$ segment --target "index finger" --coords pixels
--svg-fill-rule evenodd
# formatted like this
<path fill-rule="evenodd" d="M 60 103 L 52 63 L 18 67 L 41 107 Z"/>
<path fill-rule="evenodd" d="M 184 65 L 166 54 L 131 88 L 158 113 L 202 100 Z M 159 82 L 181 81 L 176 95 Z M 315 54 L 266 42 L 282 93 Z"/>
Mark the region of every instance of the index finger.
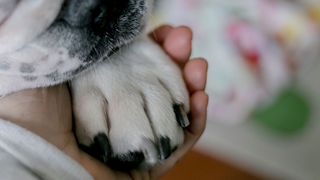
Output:
<path fill-rule="evenodd" d="M 151 38 L 155 40 L 174 61 L 182 68 L 189 59 L 191 55 L 192 49 L 192 40 L 193 36 L 192 31 L 191 29 L 185 26 L 182 26 L 174 28 L 172 26 L 166 25 L 162 25 L 164 26 L 161 26 L 155 30 L 150 34 Z"/>

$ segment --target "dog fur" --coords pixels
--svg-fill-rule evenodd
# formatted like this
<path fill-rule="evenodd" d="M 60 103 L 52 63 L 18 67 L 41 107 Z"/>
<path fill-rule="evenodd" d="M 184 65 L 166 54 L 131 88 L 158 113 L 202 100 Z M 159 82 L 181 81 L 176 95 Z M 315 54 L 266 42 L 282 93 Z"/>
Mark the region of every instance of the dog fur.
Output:
<path fill-rule="evenodd" d="M 153 0 L 89 0 L 85 1 L 77 0 L 33 0 L 0 0 L 0 96 L 24 89 L 50 86 L 64 82 L 69 80 L 72 93 L 77 138 L 84 150 L 111 166 L 118 169 L 149 168 L 169 157 L 174 150 L 183 143 L 183 128 L 188 124 L 185 113 L 189 111 L 189 103 L 188 94 L 179 69 L 167 56 L 143 31 L 152 8 Z"/>

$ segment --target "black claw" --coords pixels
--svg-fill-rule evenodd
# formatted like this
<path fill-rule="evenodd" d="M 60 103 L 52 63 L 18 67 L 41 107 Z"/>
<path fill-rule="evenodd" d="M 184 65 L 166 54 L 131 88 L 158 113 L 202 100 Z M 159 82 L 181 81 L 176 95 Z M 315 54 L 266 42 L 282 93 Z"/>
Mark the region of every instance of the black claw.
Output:
<path fill-rule="evenodd" d="M 126 154 L 118 155 L 112 157 L 107 163 L 108 166 L 116 170 L 125 171 L 131 170 L 133 169 L 137 169 L 145 159 L 144 153 L 139 151 L 135 151 L 137 152 L 130 152 Z"/>
<path fill-rule="evenodd" d="M 177 121 L 179 125 L 183 128 L 185 128 L 189 126 L 190 122 L 185 111 L 184 110 L 182 105 L 174 104 L 173 107 L 176 118 Z"/>
<path fill-rule="evenodd" d="M 100 133 L 94 137 L 94 141 L 90 146 L 80 145 L 80 148 L 92 156 L 105 163 L 107 163 L 111 157 L 112 155 L 112 150 L 109 141 L 108 137 L 103 133 Z"/>
<path fill-rule="evenodd" d="M 178 148 L 178 146 L 174 146 L 172 149 L 171 153 L 174 153 Z"/>
<path fill-rule="evenodd" d="M 167 137 L 162 137 L 160 138 L 159 139 L 159 158 L 160 160 L 164 160 L 168 158 L 171 154 L 172 150 L 171 148 L 170 139 Z"/>

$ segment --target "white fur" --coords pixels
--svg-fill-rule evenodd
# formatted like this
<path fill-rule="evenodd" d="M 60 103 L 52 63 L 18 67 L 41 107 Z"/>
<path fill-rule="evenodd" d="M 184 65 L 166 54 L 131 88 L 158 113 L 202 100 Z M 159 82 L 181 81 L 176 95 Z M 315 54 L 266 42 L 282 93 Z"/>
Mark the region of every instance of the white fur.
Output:
<path fill-rule="evenodd" d="M 187 112 L 189 108 L 188 94 L 179 69 L 163 52 L 159 47 L 146 37 L 142 37 L 128 47 L 122 49 L 108 61 L 97 65 L 91 70 L 72 81 L 72 92 L 74 100 L 74 110 L 76 121 L 76 128 L 80 143 L 87 144 L 91 144 L 95 135 L 102 132 L 108 135 L 111 143 L 112 148 L 115 154 L 123 154 L 130 151 L 141 150 L 150 156 L 146 163 L 153 164 L 158 157 L 155 147 L 146 142 L 149 140 L 156 142 L 158 137 L 165 136 L 170 138 L 172 147 L 181 145 L 183 141 L 183 131 L 176 121 L 172 106 L 174 104 L 183 104 Z M 148 112 L 143 108 L 147 106 Z"/>
<path fill-rule="evenodd" d="M 12 0 L 1 0 L 0 2 L 10 7 L 10 11 L 5 11 L 5 16 L 10 13 L 10 16 L 1 24 L 0 29 L 0 54 L 7 53 L 11 52 L 20 48 L 28 42 L 30 41 L 48 28 L 50 24 L 54 21 L 57 15 L 60 11 L 63 0 L 22 0 L 18 1 Z"/>
<path fill-rule="evenodd" d="M 181 104 L 186 112 L 190 111 L 188 95 L 180 70 L 159 47 L 146 36 L 142 35 L 134 42 L 122 48 L 109 59 L 90 68 L 71 81 L 71 85 L 77 137 L 81 144 L 90 145 L 93 141 L 94 137 L 100 133 L 105 133 L 108 137 L 115 155 L 125 154 L 129 152 L 142 151 L 146 159 L 146 164 L 153 165 L 159 161 L 159 155 L 156 143 L 160 137 L 170 138 L 171 148 L 182 145 L 184 137 L 182 128 L 178 124 L 173 109 L 173 104 Z M 49 86 L 72 78 L 70 76 L 60 80 L 52 80 L 45 76 L 56 71 L 60 74 L 63 74 L 79 67 L 81 62 L 77 58 L 71 59 L 65 49 L 60 49 L 61 42 L 51 46 L 50 41 L 55 41 L 54 36 L 46 35 L 43 42 L 32 41 L 50 26 L 56 17 L 64 0 L 0 0 L 0 5 L 7 8 L 0 9 L 0 95 L 5 95 L 9 93 L 24 89 Z M 24 64 L 30 64 L 35 71 L 25 72 L 20 67 Z M 151 8 L 153 0 L 148 0 L 147 7 Z M 49 44 L 50 48 L 42 48 L 43 44 Z M 57 67 L 60 62 L 64 62 L 62 66 Z M 63 43 L 75 43 L 67 41 Z"/>

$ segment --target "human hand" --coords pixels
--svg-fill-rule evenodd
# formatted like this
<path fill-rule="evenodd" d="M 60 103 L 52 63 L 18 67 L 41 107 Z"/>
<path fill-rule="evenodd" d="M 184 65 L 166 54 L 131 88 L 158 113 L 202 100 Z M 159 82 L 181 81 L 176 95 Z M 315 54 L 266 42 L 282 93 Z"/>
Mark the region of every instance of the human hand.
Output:
<path fill-rule="evenodd" d="M 78 148 L 72 128 L 72 115 L 70 95 L 66 85 L 60 85 L 53 87 L 22 91 L 3 98 L 0 102 L 0 117 L 11 121 L 37 134 L 56 146 L 81 164 L 92 174 L 95 179 L 122 178 L 127 178 L 140 179 L 145 178 L 154 179 L 158 178 L 168 171 L 193 145 L 198 139 L 205 128 L 206 110 L 208 98 L 204 91 L 207 65 L 205 61 L 199 58 L 189 61 L 191 50 L 191 44 L 192 34 L 190 30 L 184 27 L 174 28 L 167 26 L 162 26 L 151 35 L 183 70 L 184 76 L 190 93 L 191 101 L 191 125 L 185 132 L 185 143 L 167 160 L 161 164 L 147 172 L 133 171 L 125 173 L 113 171 L 98 161 L 92 158 Z"/>

